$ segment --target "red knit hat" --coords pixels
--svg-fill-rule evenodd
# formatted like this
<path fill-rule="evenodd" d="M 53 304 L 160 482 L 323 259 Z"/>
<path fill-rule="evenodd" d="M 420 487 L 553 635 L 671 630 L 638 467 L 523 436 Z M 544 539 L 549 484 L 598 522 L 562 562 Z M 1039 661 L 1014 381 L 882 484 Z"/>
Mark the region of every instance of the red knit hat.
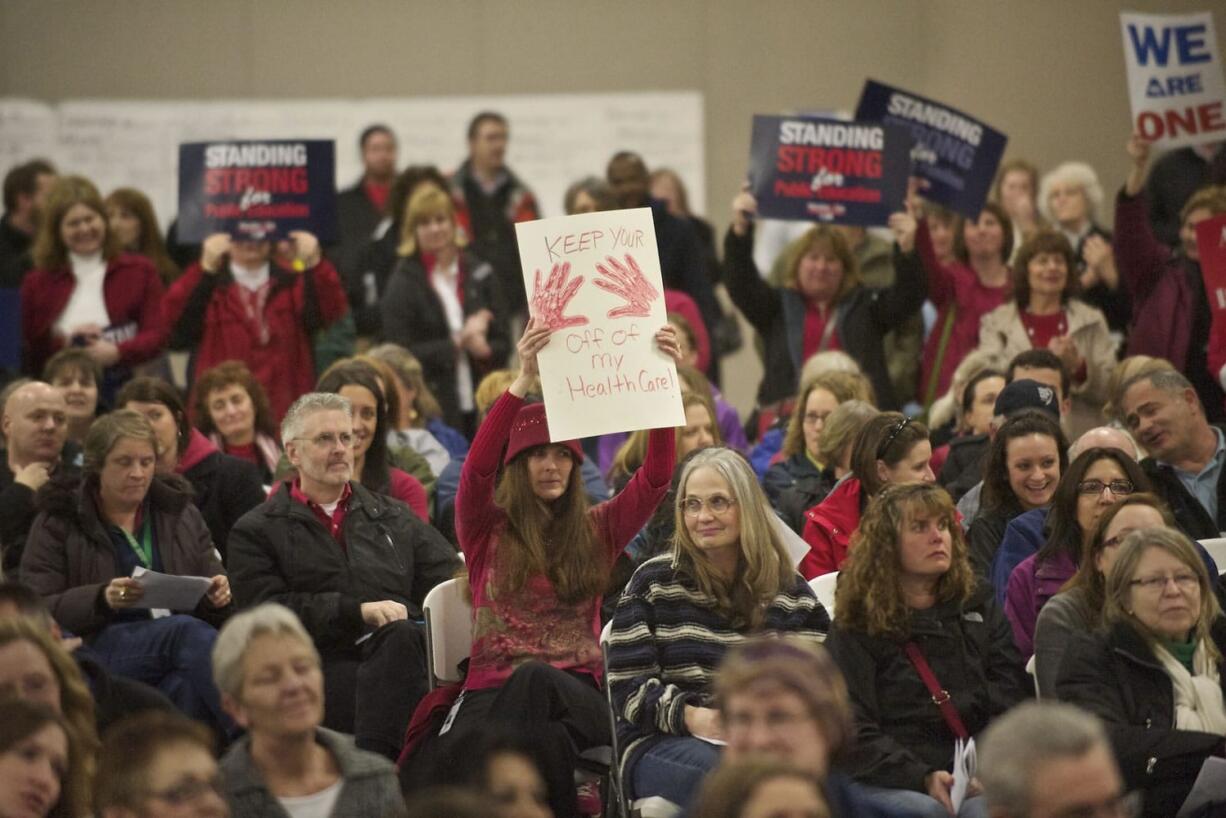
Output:
<path fill-rule="evenodd" d="M 544 403 L 534 403 L 520 407 L 511 430 L 504 461 L 505 465 L 526 449 L 551 443 Z M 577 462 L 582 462 L 584 457 L 582 448 L 576 440 L 555 441 L 555 444 L 568 447 Z"/>

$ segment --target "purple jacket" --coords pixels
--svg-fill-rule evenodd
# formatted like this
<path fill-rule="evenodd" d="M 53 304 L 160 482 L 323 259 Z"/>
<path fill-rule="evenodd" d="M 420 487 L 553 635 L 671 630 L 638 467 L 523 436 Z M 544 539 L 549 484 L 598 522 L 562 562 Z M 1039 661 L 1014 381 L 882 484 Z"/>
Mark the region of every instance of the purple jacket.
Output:
<path fill-rule="evenodd" d="M 1191 338 L 1192 320 L 1196 307 L 1185 267 L 1187 260 L 1174 254 L 1156 238 L 1153 232 L 1144 195 L 1129 197 L 1121 190 L 1117 197 L 1114 227 L 1114 256 L 1121 280 L 1133 300 L 1133 318 L 1128 334 L 1127 355 L 1143 354 L 1168 359 L 1178 371 L 1184 372 Z"/>
<path fill-rule="evenodd" d="M 1011 624 L 1015 643 L 1024 661 L 1033 656 L 1033 641 L 1036 621 L 1039 611 L 1048 600 L 1059 592 L 1063 585 L 1076 573 L 1077 568 L 1070 555 L 1062 553 L 1039 564 L 1036 553 L 1022 561 L 1012 572 L 1007 585 L 1004 611 Z"/>

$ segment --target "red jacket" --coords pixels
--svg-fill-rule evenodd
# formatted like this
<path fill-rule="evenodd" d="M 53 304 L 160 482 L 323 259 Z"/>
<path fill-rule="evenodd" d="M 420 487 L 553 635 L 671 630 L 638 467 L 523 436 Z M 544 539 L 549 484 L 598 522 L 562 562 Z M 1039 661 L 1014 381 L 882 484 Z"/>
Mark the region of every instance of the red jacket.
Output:
<path fill-rule="evenodd" d="M 119 364 L 134 365 L 151 359 L 157 355 L 165 344 L 166 334 L 162 318 L 163 285 L 157 270 L 149 259 L 135 254 L 122 253 L 108 261 L 103 283 L 103 296 L 110 323 L 108 338 L 117 344 L 120 356 Z M 69 267 L 33 269 L 24 277 L 21 287 L 21 309 L 24 351 L 23 361 L 26 371 L 38 374 L 48 358 L 64 346 L 65 339 L 55 333 L 54 327 L 67 305 L 77 283 Z"/>
<path fill-rule="evenodd" d="M 268 342 L 263 344 L 248 319 L 234 280 L 226 270 L 209 276 L 197 262 L 172 284 L 164 303 L 165 324 L 171 328 L 171 347 L 190 350 L 194 352 L 193 372 L 198 375 L 227 360 L 242 360 L 265 389 L 277 424 L 291 403 L 299 396 L 314 389 L 315 382 L 313 334 L 343 316 L 348 306 L 337 272 L 330 262 L 323 259 L 315 268 L 300 274 L 272 263 L 272 285 L 265 306 L 265 318 L 268 324 Z"/>
<path fill-rule="evenodd" d="M 860 523 L 862 486 L 858 478 L 850 477 L 839 483 L 823 501 L 807 511 L 803 537 L 811 549 L 798 566 L 800 573 L 808 580 L 839 570 L 847 557 L 851 537 Z"/>
<path fill-rule="evenodd" d="M 675 312 L 683 316 L 690 325 L 695 337 L 695 343 L 697 358 L 695 365 L 698 370 L 705 372 L 709 368 L 711 354 L 709 334 L 696 302 L 686 293 L 679 290 L 665 289 L 664 294 L 666 311 Z"/>

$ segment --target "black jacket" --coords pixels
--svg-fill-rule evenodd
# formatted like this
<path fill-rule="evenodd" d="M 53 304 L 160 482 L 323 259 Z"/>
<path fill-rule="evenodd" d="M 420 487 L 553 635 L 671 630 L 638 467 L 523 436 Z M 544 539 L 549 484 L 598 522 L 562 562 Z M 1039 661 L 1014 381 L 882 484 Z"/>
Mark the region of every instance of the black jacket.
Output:
<path fill-rule="evenodd" d="M 837 481 L 832 469 L 818 470 L 803 451 L 769 467 L 763 478 L 763 488 L 775 511 L 791 529 L 799 534 L 803 532 L 805 520 L 804 513 L 825 498 Z"/>
<path fill-rule="evenodd" d="M 872 636 L 840 626 L 837 618 L 825 644 L 846 677 L 859 735 L 846 767 L 859 782 L 869 785 L 924 792 L 924 777 L 932 771 L 951 769 L 955 739 L 898 639 Z M 965 604 L 945 603 L 911 614 L 911 632 L 942 688 L 948 691 L 966 729 L 975 736 L 992 720 L 1026 697 L 1030 686 L 1012 638 L 1011 626 L 994 601 L 990 586 L 981 585 Z"/>
<path fill-rule="evenodd" d="M 287 483 L 266 502 L 244 515 L 229 533 L 229 574 L 236 602 L 242 609 L 265 601 L 284 604 L 297 614 L 323 654 L 348 652 L 366 630 L 359 607 L 365 602 L 393 600 L 406 605 L 410 618 L 420 618 L 422 602 L 430 589 L 453 576 L 462 565 L 453 546 L 402 503 L 373 493 L 354 482 L 342 529 L 345 547 L 336 542 L 307 506 L 291 498 Z"/>
<path fill-rule="evenodd" d="M 460 352 L 453 340 L 442 302 L 434 288 L 419 255 L 401 258 L 389 279 L 381 303 L 383 339 L 404 346 L 421 361 L 425 381 L 441 405 L 444 422 L 453 427 L 463 428 L 457 395 L 456 366 Z M 495 300 L 495 281 L 491 266 L 467 252 L 461 254 L 460 261 L 463 312 L 465 318 L 483 309 L 494 312 L 487 339 L 493 353 L 487 361 L 480 362 L 470 359 L 475 387 L 484 370 L 500 368 L 505 362 L 511 346 L 504 307 Z"/>
<path fill-rule="evenodd" d="M 759 405 L 765 405 L 794 396 L 802 364 L 805 305 L 802 297 L 793 290 L 772 287 L 761 277 L 753 259 L 752 231 L 742 238 L 729 229 L 725 239 L 725 282 L 733 302 L 763 338 L 765 345 L 765 372 L 757 394 Z M 855 359 L 872 384 L 881 410 L 897 410 L 900 406 L 894 394 L 883 350 L 882 336 L 918 311 L 927 295 L 927 284 L 922 265 L 916 253 L 901 253 L 896 246 L 894 251 L 895 283 L 891 288 L 877 289 L 860 286 L 853 289 L 838 302 L 835 309 L 839 347 Z"/>
<path fill-rule="evenodd" d="M 364 180 L 360 179 L 356 184 L 338 193 L 336 199 L 337 230 L 336 240 L 327 247 L 327 254 L 343 278 L 347 278 L 356 263 L 361 249 L 374 233 L 384 216 L 371 202 L 364 189 Z"/>
<path fill-rule="evenodd" d="M 400 241 L 400 224 L 394 221 L 381 237 L 369 240 L 358 249 L 352 269 L 340 271 L 358 335 L 376 338 L 382 337 L 380 303 L 388 281 L 399 259 L 397 252 Z"/>
<path fill-rule="evenodd" d="M 1127 788 L 1145 790 L 1146 815 L 1169 815 L 1184 801 L 1206 757 L 1223 752 L 1223 737 L 1218 735 L 1174 728 L 1174 697 L 1171 679 L 1141 635 L 1132 626 L 1118 622 L 1106 632 L 1080 636 L 1071 643 L 1057 672 L 1055 697 L 1087 709 L 1105 721 Z M 1219 650 L 1226 651 L 1226 619 L 1217 618 L 1210 633 Z M 1219 664 L 1219 672 L 1226 681 L 1226 664 Z"/>
<path fill-rule="evenodd" d="M 976 575 L 990 582 L 995 558 L 1009 523 L 1022 512 L 1021 506 L 1011 503 L 1001 508 L 986 510 L 981 507 L 979 513 L 972 522 L 967 533 L 970 559 Z"/>
<path fill-rule="evenodd" d="M 259 467 L 249 462 L 217 451 L 210 454 L 185 471 L 182 476 L 190 482 L 193 490 L 193 502 L 204 518 L 214 543 L 225 562 L 227 554 L 227 539 L 232 526 L 247 512 L 266 500 Z"/>
<path fill-rule="evenodd" d="M 12 226 L 7 215 L 0 217 L 0 288 L 19 288 L 24 275 L 32 266 L 30 251 L 34 237 Z"/>
<path fill-rule="evenodd" d="M 938 483 L 946 488 L 955 502 L 983 479 L 984 465 L 990 445 L 990 441 L 987 434 L 957 436 L 951 440 L 948 455 L 938 476 Z"/>
<path fill-rule="evenodd" d="M 1226 467 L 1220 472 L 1217 486 L 1218 508 L 1218 519 L 1214 521 L 1199 500 L 1186 489 L 1172 467 L 1160 464 L 1151 456 L 1141 460 L 1140 465 L 1153 484 L 1154 492 L 1163 498 L 1170 508 L 1180 529 L 1192 539 L 1207 539 L 1220 537 L 1222 531 L 1226 531 Z M 1221 430 L 1226 432 L 1226 426 L 1216 426 Z"/>
<path fill-rule="evenodd" d="M 35 491 L 15 481 L 15 474 L 9 469 L 6 450 L 0 448 L 0 548 L 2 552 L 3 573 L 11 579 L 17 578 L 27 536 L 38 511 Z M 81 447 L 73 441 L 66 441 L 53 477 L 74 482 L 80 475 L 79 463 L 81 456 Z"/>

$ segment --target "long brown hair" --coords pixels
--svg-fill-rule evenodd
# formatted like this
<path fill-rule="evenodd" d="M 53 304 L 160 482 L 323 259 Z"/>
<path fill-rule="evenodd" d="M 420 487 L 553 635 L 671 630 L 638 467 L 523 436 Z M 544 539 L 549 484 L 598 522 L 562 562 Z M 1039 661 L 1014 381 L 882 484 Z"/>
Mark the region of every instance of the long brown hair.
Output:
<path fill-rule="evenodd" d="M 915 516 L 937 517 L 946 521 L 951 537 L 951 567 L 937 582 L 936 595 L 939 602 L 966 602 L 975 590 L 976 580 L 969 561 L 967 546 L 952 499 L 943 488 L 934 484 L 904 483 L 888 485 L 869 505 L 852 540 L 848 558 L 840 572 L 835 604 L 836 620 L 840 626 L 861 630 L 871 636 L 883 636 L 905 639 L 910 630 L 911 611 L 902 594 L 899 540 L 904 525 Z"/>
<path fill-rule="evenodd" d="M 68 748 L 67 767 L 60 776 L 60 797 L 46 815 L 50 818 L 76 818 L 89 812 L 88 793 L 88 788 L 84 779 L 80 756 L 81 747 L 71 728 L 61 716 L 45 705 L 17 698 L 6 698 L 0 701 L 0 756 L 20 751 L 20 744 L 39 733 L 48 726 L 58 727 L 65 737 Z"/>
<path fill-rule="evenodd" d="M 540 446 L 522 451 L 505 468 L 495 490 L 495 504 L 505 512 L 506 518 L 496 554 L 491 591 L 496 595 L 510 596 L 522 590 L 530 577 L 543 574 L 551 583 L 559 602 L 574 605 L 601 595 L 607 586 L 610 567 L 608 557 L 603 553 L 591 520 L 579 462 L 574 461 L 567 487 L 562 496 L 547 504 L 534 493 L 528 471 L 528 459 Z"/>
<path fill-rule="evenodd" d="M 76 757 L 70 759 L 71 774 L 64 784 L 62 799 L 71 795 L 73 805 L 83 805 L 88 810 L 99 745 L 96 727 L 93 697 L 75 662 L 46 627 L 33 619 L 24 616 L 0 619 L 0 647 L 22 640 L 33 645 L 44 655 L 57 679 L 60 689 L 60 711 L 68 728 L 69 744 Z"/>
<path fill-rule="evenodd" d="M 48 194 L 41 222 L 32 249 L 32 256 L 35 266 L 42 269 L 53 269 L 65 267 L 69 262 L 69 252 L 61 234 L 61 225 L 68 211 L 76 205 L 80 204 L 96 212 L 103 222 L 104 237 L 102 251 L 103 258 L 108 261 L 120 252 L 113 234 L 109 229 L 105 207 L 99 191 L 91 181 L 81 176 L 70 175 L 59 178 Z"/>
<path fill-rule="evenodd" d="M 693 576 L 700 590 L 714 599 L 716 611 L 728 619 L 735 630 L 753 630 L 763 623 L 766 608 L 776 597 L 792 588 L 799 577 L 772 519 L 773 514 L 750 465 L 740 453 L 724 447 L 712 447 L 697 451 L 685 464 L 678 482 L 673 549 L 680 565 Z M 683 507 L 688 479 L 699 467 L 714 470 L 727 483 L 739 513 L 740 537 L 740 554 L 736 571 L 731 580 L 725 579 L 714 569 L 704 551 L 695 544 L 685 523 Z"/>
<path fill-rule="evenodd" d="M 194 388 L 195 393 L 194 420 L 197 427 L 203 434 L 209 435 L 218 431 L 212 420 L 208 402 L 210 392 L 223 389 L 236 384 L 246 391 L 253 407 L 255 430 L 277 441 L 279 436 L 266 392 L 261 384 L 243 361 L 227 360 L 202 373 L 196 380 Z"/>
<path fill-rule="evenodd" d="M 123 187 L 110 192 L 104 203 L 108 209 L 113 207 L 127 211 L 139 221 L 140 229 L 137 246 L 133 248 L 121 248 L 148 257 L 155 265 L 164 283 L 169 284 L 180 276 L 181 270 L 170 257 L 161 234 L 160 228 L 150 200 L 145 194 L 135 188 Z"/>

